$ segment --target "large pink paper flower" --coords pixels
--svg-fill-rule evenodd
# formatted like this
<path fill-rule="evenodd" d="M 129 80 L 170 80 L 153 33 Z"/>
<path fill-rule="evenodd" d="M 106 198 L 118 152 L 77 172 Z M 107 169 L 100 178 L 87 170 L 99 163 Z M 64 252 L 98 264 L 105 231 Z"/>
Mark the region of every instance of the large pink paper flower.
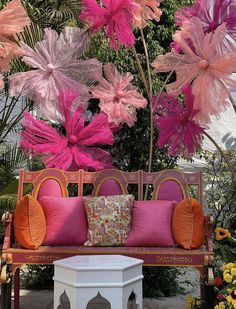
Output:
<path fill-rule="evenodd" d="M 66 27 L 59 36 L 56 31 L 49 28 L 45 29 L 44 39 L 36 44 L 34 50 L 24 43 L 20 43 L 25 55 L 22 60 L 34 69 L 32 70 L 14 74 L 9 77 L 10 83 L 10 95 L 15 96 L 21 94 L 26 95 L 37 103 L 41 115 L 52 120 L 62 121 L 63 115 L 58 112 L 58 107 L 57 102 L 59 91 L 66 89 L 71 89 L 79 92 L 85 107 L 88 99 L 88 87 L 84 85 L 95 81 L 101 77 L 101 65 L 96 59 L 82 60 L 78 58 L 85 51 L 89 41 L 88 35 L 83 29 Z"/>
<path fill-rule="evenodd" d="M 126 47 L 135 44 L 135 38 L 132 32 L 132 28 L 133 14 L 132 15 L 133 4 L 131 0 L 103 0 L 101 6 L 94 0 L 82 0 L 82 13 L 80 19 L 88 23 L 93 31 L 98 32 L 104 25 L 107 36 L 110 38 L 110 46 L 115 49 L 117 49 L 117 45 L 116 40 L 122 45 Z"/>
<path fill-rule="evenodd" d="M 232 38 L 236 39 L 236 12 L 235 7 L 230 9 L 230 6 L 235 5 L 235 0 L 196 0 L 196 3 L 190 6 L 186 6 L 182 7 L 176 11 L 176 21 L 177 25 L 182 26 L 185 21 L 191 22 L 192 17 L 197 17 L 200 19 L 205 32 L 209 32 L 213 31 L 224 22 L 226 23 L 227 32 Z"/>
<path fill-rule="evenodd" d="M 67 135 L 64 135 L 44 121 L 38 120 L 33 117 L 26 111 L 24 115 L 24 130 L 21 136 L 21 146 L 26 150 L 30 152 L 34 155 L 45 155 L 44 163 L 47 168 L 53 167 L 65 170 L 77 170 L 80 168 L 98 170 L 112 167 L 112 158 L 109 153 L 95 146 L 98 145 L 112 145 L 114 141 L 113 135 L 109 126 L 106 115 L 102 113 L 95 115 L 86 127 L 85 122 L 86 118 L 79 107 L 75 112 L 71 112 L 71 104 L 78 94 L 71 91 L 65 91 L 60 95 L 59 102 L 59 109 L 64 115 L 65 120 L 63 124 Z"/>
<path fill-rule="evenodd" d="M 169 148 L 168 153 L 173 156 L 177 156 L 192 157 L 196 151 L 200 148 L 202 140 L 202 135 L 205 129 L 195 122 L 194 118 L 199 111 L 193 109 L 194 98 L 191 92 L 191 86 L 186 86 L 183 91 L 185 98 L 185 103 L 184 105 L 180 102 L 172 94 L 162 93 L 152 98 L 153 109 L 159 115 L 154 117 L 154 121 L 159 130 L 159 137 L 156 145 L 160 148 L 168 146 Z"/>
<path fill-rule="evenodd" d="M 119 74 L 116 68 L 113 64 L 105 64 L 104 67 L 104 72 L 107 80 L 103 78 L 99 81 L 99 85 L 91 89 L 93 98 L 99 98 L 100 102 L 99 106 L 101 110 L 108 115 L 108 120 L 116 125 L 126 122 L 131 128 L 136 120 L 136 108 L 145 108 L 148 102 L 137 92 L 137 88 L 131 85 L 131 81 L 133 80 L 133 76 L 129 73 L 123 74 Z"/>
<path fill-rule="evenodd" d="M 154 20 L 159 21 L 162 13 L 160 9 L 159 10 L 160 0 L 133 0 L 134 4 L 134 7 L 133 12 L 134 18 L 133 25 L 134 27 L 145 28 L 147 25 L 148 20 Z"/>
<path fill-rule="evenodd" d="M 224 39 L 227 31 L 224 23 L 213 32 L 204 34 L 201 24 L 198 18 L 193 17 L 191 23 L 186 22 L 181 30 L 174 35 L 174 40 L 183 51 L 180 55 L 175 49 L 165 55 L 158 56 L 153 65 L 157 72 L 165 72 L 173 70 L 176 72 L 176 81 L 166 86 L 167 91 L 177 95 L 181 93 L 182 87 L 189 83 L 193 82 L 192 87 L 193 94 L 195 98 L 194 103 L 194 109 L 200 110 L 196 117 L 200 123 L 208 123 L 210 120 L 210 115 L 214 115 L 218 116 L 226 107 L 229 104 L 227 100 L 228 91 L 226 86 L 232 87 L 236 85 L 236 81 L 231 78 L 231 73 L 236 71 L 236 49 L 229 41 L 227 49 L 221 50 L 221 43 Z M 191 40 L 191 46 L 187 43 Z"/>
<path fill-rule="evenodd" d="M 30 24 L 31 22 L 29 18 L 20 1 L 21 0 L 12 0 L 6 7 L 0 11 L 0 71 L 5 71 L 9 69 L 9 65 L 10 61 L 14 58 L 22 55 L 23 53 L 19 46 L 9 38 L 11 36 L 22 31 L 24 27 Z M 2 86 L 2 80 L 0 77 L 0 86 Z"/>

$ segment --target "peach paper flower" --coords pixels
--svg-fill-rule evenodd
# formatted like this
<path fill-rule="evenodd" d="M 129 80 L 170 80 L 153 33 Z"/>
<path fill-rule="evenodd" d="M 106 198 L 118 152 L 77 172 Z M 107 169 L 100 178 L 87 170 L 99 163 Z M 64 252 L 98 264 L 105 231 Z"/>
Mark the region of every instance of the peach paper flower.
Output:
<path fill-rule="evenodd" d="M 16 57 L 21 56 L 23 52 L 19 46 L 15 42 L 10 39 L 10 35 L 11 36 L 22 31 L 24 27 L 30 24 L 31 22 L 29 18 L 20 1 L 21 0 L 12 0 L 6 7 L 0 11 L 0 71 L 5 71 L 9 69 L 9 64 L 12 59 Z M 0 77 L 0 87 L 4 83 Z"/>
<path fill-rule="evenodd" d="M 122 123 L 127 123 L 129 127 L 133 126 L 136 119 L 136 108 L 145 108 L 147 104 L 146 99 L 142 97 L 142 95 L 137 92 L 137 88 L 131 85 L 131 81 L 133 80 L 133 76 L 129 73 L 119 74 L 116 68 L 113 64 L 104 64 L 104 70 L 107 80 L 103 78 L 99 81 L 99 85 L 92 89 L 92 94 L 93 98 L 99 98 L 100 102 L 99 106 L 101 110 L 108 115 L 108 121 L 118 125 Z"/>
<path fill-rule="evenodd" d="M 193 17 L 190 22 L 185 22 L 183 27 L 174 36 L 174 42 L 180 46 L 182 53 L 178 53 L 175 49 L 165 55 L 158 56 L 153 65 L 157 72 L 165 72 L 173 70 L 176 72 L 176 81 L 166 86 L 167 91 L 177 95 L 181 93 L 182 87 L 192 82 L 192 91 L 195 98 L 194 103 L 194 109 L 199 110 L 196 119 L 201 123 L 205 124 L 210 122 L 210 115 L 214 115 L 218 116 L 228 105 L 227 97 L 228 93 L 227 87 L 235 87 L 236 83 L 230 76 L 236 69 L 236 49 L 229 41 L 227 49 L 222 50 L 221 47 L 222 40 L 224 40 L 227 32 L 226 26 L 224 23 L 213 32 L 204 34 L 200 19 Z M 188 44 L 190 39 L 192 45 Z"/>
<path fill-rule="evenodd" d="M 133 12 L 134 18 L 133 25 L 134 27 L 145 28 L 147 25 L 148 20 L 154 20 L 159 21 L 162 13 L 160 9 L 159 10 L 160 0 L 134 0 L 134 7 Z"/>

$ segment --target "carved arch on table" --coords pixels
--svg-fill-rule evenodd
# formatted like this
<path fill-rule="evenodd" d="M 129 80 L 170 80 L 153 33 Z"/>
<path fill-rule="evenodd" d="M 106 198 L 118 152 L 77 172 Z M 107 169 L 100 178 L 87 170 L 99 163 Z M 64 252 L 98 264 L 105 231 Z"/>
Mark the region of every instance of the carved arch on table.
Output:
<path fill-rule="evenodd" d="M 62 197 L 66 197 L 68 196 L 68 192 L 67 188 L 69 181 L 68 183 L 68 178 L 65 173 L 61 170 L 52 168 L 47 168 L 49 169 L 42 170 L 37 178 L 33 181 L 33 185 L 34 187 L 32 191 L 32 196 L 35 198 L 37 198 L 40 187 L 43 182 L 49 179 L 52 179 L 58 182 L 59 185 L 62 193 Z"/>
<path fill-rule="evenodd" d="M 154 188 L 152 195 L 152 199 L 154 200 L 158 199 L 158 196 L 160 192 L 162 185 L 169 181 L 175 182 L 179 187 L 184 199 L 188 197 L 187 190 L 188 186 L 188 182 L 184 174 L 178 171 L 172 170 L 164 170 L 166 171 L 161 171 L 156 179 L 153 184 Z"/>
<path fill-rule="evenodd" d="M 98 292 L 96 296 L 94 298 L 90 299 L 86 306 L 86 309 L 87 309 L 91 302 L 92 304 L 93 302 L 93 301 L 97 300 L 101 301 L 102 299 L 102 302 L 99 302 L 99 305 L 103 305 L 102 307 L 104 308 L 104 304 L 106 309 L 111 309 L 111 305 L 109 301 Z"/>
<path fill-rule="evenodd" d="M 108 180 L 112 180 L 116 181 L 119 185 L 123 193 L 124 194 L 128 194 L 127 185 L 128 187 L 128 182 L 124 175 L 121 171 L 114 169 L 107 169 L 109 170 L 104 170 L 98 173 L 98 174 L 93 184 L 94 185 L 94 189 L 92 193 L 93 196 L 98 196 L 98 194 L 104 183 Z"/>

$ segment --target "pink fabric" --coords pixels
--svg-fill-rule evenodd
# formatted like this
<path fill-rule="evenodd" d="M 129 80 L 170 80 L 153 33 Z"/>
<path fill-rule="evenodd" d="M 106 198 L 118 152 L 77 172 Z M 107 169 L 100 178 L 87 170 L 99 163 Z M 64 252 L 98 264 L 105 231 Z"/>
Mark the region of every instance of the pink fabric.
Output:
<path fill-rule="evenodd" d="M 59 100 L 59 107 L 65 118 L 63 125 L 66 131 L 66 136 L 48 124 L 44 121 L 36 119 L 28 113 L 24 113 L 24 130 L 21 135 L 21 146 L 26 150 L 30 152 L 34 155 L 40 154 L 45 156 L 44 161 L 47 168 L 57 168 L 65 170 L 78 170 L 79 168 L 88 169 L 99 170 L 112 167 L 112 156 L 106 151 L 97 147 L 97 145 L 109 145 L 113 144 L 114 140 L 113 134 L 110 128 L 106 115 L 102 113 L 97 114 L 93 117 L 88 125 L 85 125 L 85 121 L 86 117 L 79 108 L 73 113 L 71 110 L 71 105 L 77 94 L 69 90 L 61 93 Z"/>
<path fill-rule="evenodd" d="M 80 59 L 88 47 L 89 43 L 89 34 L 82 29 L 75 27 L 65 27 L 59 35 L 56 31 L 50 28 L 45 29 L 44 37 L 42 41 L 36 43 L 34 50 L 24 43 L 20 43 L 25 55 L 22 60 L 32 68 L 31 70 L 14 74 L 9 77 L 10 83 L 10 95 L 15 96 L 20 94 L 29 96 L 28 98 L 35 101 L 38 107 L 40 114 L 51 120 L 63 122 L 63 116 L 58 109 L 58 96 L 60 91 L 67 89 L 71 89 L 80 93 L 80 100 L 73 103 L 73 111 L 79 106 L 86 109 L 89 97 L 87 84 L 90 84 L 96 81 L 101 77 L 102 65 L 95 59 L 84 60 Z"/>
<path fill-rule="evenodd" d="M 41 202 L 42 197 L 46 196 L 55 197 L 62 197 L 62 193 L 61 188 L 59 184 L 56 180 L 52 179 L 47 179 L 41 184 L 38 193 L 37 200 L 38 200 L 40 204 Z"/>
<path fill-rule="evenodd" d="M 163 182 L 160 187 L 157 198 L 159 200 L 176 200 L 177 202 L 181 201 L 184 198 L 183 193 L 179 185 L 176 181 L 170 180 Z"/>
<path fill-rule="evenodd" d="M 30 24 L 31 22 L 20 0 L 13 0 L 7 4 L 7 6 L 0 11 L 0 71 L 5 71 L 9 69 L 9 64 L 12 59 L 23 55 L 23 50 L 15 43 L 17 42 L 9 37 L 24 30 L 24 27 Z M 0 76 L 0 88 L 3 86 L 3 82 Z"/>
<path fill-rule="evenodd" d="M 172 217 L 174 208 L 176 204 L 176 201 L 164 200 L 156 200 L 154 201 L 134 201 L 132 209 L 132 218 L 131 231 L 125 243 L 125 246 L 174 246 L 175 244 L 172 233 Z"/>
<path fill-rule="evenodd" d="M 212 1 L 208 0 L 196 0 L 196 2 L 192 5 L 182 7 L 177 10 L 175 16 L 177 25 L 182 26 L 185 21 L 191 22 L 192 17 L 197 17 L 201 21 L 204 31 L 207 32 L 215 31 L 216 28 L 225 22 L 227 28 L 227 32 L 235 41 L 236 37 L 236 19 L 235 0 L 216 0 Z M 233 7 L 230 9 L 231 5 Z"/>
<path fill-rule="evenodd" d="M 147 26 L 148 25 L 148 21 L 151 20 L 159 21 L 161 16 L 162 12 L 159 8 L 160 2 L 159 0 L 134 0 L 134 7 L 133 11 L 134 17 L 133 26 L 136 27 L 143 28 Z"/>
<path fill-rule="evenodd" d="M 98 191 L 98 196 L 107 196 L 118 195 L 122 195 L 123 193 L 121 188 L 119 184 L 116 180 L 112 179 L 107 179 L 109 180 L 104 181 L 100 188 L 99 193 Z"/>
<path fill-rule="evenodd" d="M 46 196 L 41 198 L 41 205 L 43 209 L 45 215 L 46 223 L 46 236 L 44 241 L 44 245 L 82 245 L 87 239 L 87 230 L 88 232 L 87 219 L 85 209 L 82 197 L 48 197 Z"/>
<path fill-rule="evenodd" d="M 110 40 L 110 46 L 115 49 L 118 49 L 116 40 L 121 44 L 127 47 L 135 43 L 135 38 L 132 32 L 132 26 L 133 16 L 132 14 L 133 4 L 131 0 L 104 0 L 100 2 L 103 5 L 99 5 L 95 0 L 82 0 L 82 11 L 80 19 L 88 23 L 94 32 L 99 31 L 104 25 L 106 33 Z"/>
<path fill-rule="evenodd" d="M 92 89 L 92 97 L 100 99 L 99 107 L 108 117 L 108 121 L 116 125 L 120 125 L 122 123 L 127 123 L 129 127 L 133 126 L 136 119 L 136 108 L 145 108 L 147 104 L 147 100 L 140 94 L 138 93 L 137 88 L 132 85 L 131 82 L 133 80 L 133 76 L 129 73 L 121 74 L 120 75 L 116 68 L 114 64 L 109 63 L 104 66 L 104 70 L 106 79 L 101 79 L 98 85 Z"/>
<path fill-rule="evenodd" d="M 210 122 L 210 115 L 219 116 L 221 112 L 225 110 L 229 103 L 227 99 L 229 93 L 226 87 L 232 87 L 236 85 L 236 81 L 232 79 L 231 74 L 236 71 L 236 48 L 229 40 L 227 44 L 227 48 L 221 51 L 221 44 L 225 39 L 227 32 L 225 22 L 213 32 L 205 34 L 202 28 L 199 18 L 193 17 L 190 22 L 185 22 L 180 32 L 178 30 L 174 36 L 174 40 L 178 45 L 182 49 L 183 53 L 179 54 L 175 49 L 163 56 L 158 56 L 153 65 L 157 72 L 165 72 L 173 70 L 176 72 L 176 81 L 166 86 L 167 91 L 176 95 L 180 94 L 183 87 L 187 84 L 192 83 L 192 90 L 194 97 L 194 110 L 199 110 L 199 113 L 195 115 L 195 119 L 200 123 L 205 124 Z M 192 45 L 188 45 L 188 40 L 192 40 Z"/>
<path fill-rule="evenodd" d="M 159 131 L 159 136 L 156 144 L 158 148 L 163 148 L 169 146 L 168 153 L 173 156 L 178 156 L 178 155 L 191 158 L 200 147 L 202 142 L 202 137 L 205 129 L 198 124 L 195 120 L 196 114 L 198 116 L 199 110 L 193 110 L 194 98 L 191 90 L 191 86 L 187 86 L 182 89 L 185 99 L 184 104 L 172 95 L 165 93 L 161 93 L 152 98 L 153 109 L 157 114 L 154 118 L 154 122 Z"/>

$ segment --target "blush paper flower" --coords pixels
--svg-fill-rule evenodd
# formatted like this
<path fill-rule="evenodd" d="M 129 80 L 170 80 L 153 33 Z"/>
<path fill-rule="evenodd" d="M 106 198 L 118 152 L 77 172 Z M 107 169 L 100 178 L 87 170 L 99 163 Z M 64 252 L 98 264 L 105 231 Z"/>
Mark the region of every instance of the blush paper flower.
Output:
<path fill-rule="evenodd" d="M 160 1 L 158 0 L 133 0 L 134 4 L 134 8 L 133 11 L 134 18 L 133 25 L 134 27 L 145 28 L 147 25 L 148 20 L 154 20 L 159 21 L 162 13 L 160 9 L 159 10 Z"/>
<path fill-rule="evenodd" d="M 121 74 L 120 75 L 116 68 L 113 64 L 107 64 L 103 66 L 106 79 L 102 78 L 99 82 L 98 86 L 91 89 L 93 98 L 97 98 L 100 99 L 99 107 L 108 117 L 109 122 L 112 122 L 116 125 L 127 123 L 129 127 L 133 126 L 136 119 L 136 108 L 145 108 L 147 104 L 147 100 L 138 93 L 136 87 L 132 86 L 131 81 L 133 80 L 133 76 L 129 73 Z"/>
<path fill-rule="evenodd" d="M 202 140 L 202 134 L 204 133 L 205 129 L 195 122 L 194 118 L 199 111 L 193 109 L 194 98 L 191 91 L 191 86 L 188 85 L 182 90 L 185 97 L 185 103 L 184 105 L 175 98 L 172 94 L 162 93 L 153 97 L 152 100 L 153 109 L 158 115 L 154 117 L 154 122 L 159 130 L 159 137 L 156 145 L 158 148 L 169 147 L 168 153 L 173 156 L 177 156 L 192 157 L 196 151 L 200 148 Z"/>
<path fill-rule="evenodd" d="M 79 107 L 74 113 L 71 110 L 71 104 L 78 94 L 68 90 L 61 93 L 59 99 L 59 109 L 64 115 L 65 120 L 63 124 L 67 135 L 64 135 L 44 121 L 36 119 L 27 112 L 24 113 L 24 130 L 21 136 L 21 145 L 26 151 L 30 152 L 34 155 L 45 155 L 44 163 L 47 168 L 57 168 L 65 170 L 78 170 L 79 168 L 97 170 L 112 167 L 112 156 L 106 151 L 95 146 L 98 145 L 112 145 L 114 141 L 113 135 L 109 126 L 106 115 L 102 113 L 95 115 L 86 127 L 85 122 L 86 118 Z"/>
<path fill-rule="evenodd" d="M 236 12 L 235 7 L 230 9 L 230 6 L 235 5 L 235 0 L 197 0 L 196 3 L 190 6 L 185 6 L 178 9 L 175 16 L 177 25 L 182 26 L 185 21 L 191 22 L 193 17 L 198 17 L 202 24 L 203 28 L 205 32 L 209 32 L 213 31 L 223 23 L 226 23 L 227 32 L 232 38 L 236 39 Z"/>
<path fill-rule="evenodd" d="M 98 32 L 104 25 L 106 34 L 110 40 L 110 46 L 114 49 L 118 49 L 117 45 L 117 41 L 122 45 L 126 47 L 135 44 L 135 38 L 132 31 L 133 13 L 132 15 L 133 4 L 131 0 L 103 0 L 101 6 L 94 0 L 82 0 L 82 11 L 80 19 L 89 24 L 93 32 Z"/>
<path fill-rule="evenodd" d="M 101 74 L 101 65 L 96 59 L 82 60 L 78 58 L 85 51 L 89 41 L 88 35 L 84 30 L 77 28 L 66 27 L 59 36 L 55 30 L 46 27 L 43 40 L 37 43 L 34 50 L 22 42 L 20 43 L 25 55 L 22 60 L 33 69 L 26 72 L 22 72 L 14 74 L 9 77 L 10 85 L 10 95 L 15 96 L 21 94 L 26 95 L 32 100 L 36 102 L 39 109 L 39 113 L 43 116 L 56 121 L 62 121 L 63 116 L 58 110 L 58 95 L 60 90 L 67 89 L 71 89 L 79 92 L 85 107 L 88 99 L 88 87 L 84 84 L 89 84 L 100 78 Z"/>
<path fill-rule="evenodd" d="M 192 90 L 195 98 L 194 103 L 194 109 L 200 110 L 196 117 L 200 123 L 210 123 L 210 115 L 219 115 L 229 104 L 227 100 L 228 92 L 227 87 L 232 87 L 236 85 L 236 81 L 231 78 L 231 74 L 236 71 L 236 49 L 229 41 L 228 48 L 223 50 L 220 48 L 220 44 L 225 37 L 227 31 L 224 23 L 213 32 L 204 34 L 201 24 L 198 18 L 193 17 L 191 23 L 185 23 L 181 30 L 176 32 L 174 36 L 174 40 L 180 47 L 183 53 L 179 53 L 174 49 L 165 55 L 158 56 L 153 65 L 157 72 L 165 72 L 173 70 L 176 72 L 176 81 L 166 86 L 167 91 L 176 95 L 181 93 L 182 87 L 192 82 Z M 191 39 L 192 45 L 188 44 Z"/>
<path fill-rule="evenodd" d="M 23 31 L 24 27 L 30 24 L 31 22 L 29 18 L 20 1 L 21 0 L 13 0 L 3 9 L 0 12 L 0 71 L 4 71 L 9 69 L 9 62 L 14 58 L 22 55 L 22 51 L 19 46 L 15 42 L 10 39 L 10 35 L 11 36 L 22 31 Z M 0 84 L 2 85 L 2 80 L 0 80 Z"/>

